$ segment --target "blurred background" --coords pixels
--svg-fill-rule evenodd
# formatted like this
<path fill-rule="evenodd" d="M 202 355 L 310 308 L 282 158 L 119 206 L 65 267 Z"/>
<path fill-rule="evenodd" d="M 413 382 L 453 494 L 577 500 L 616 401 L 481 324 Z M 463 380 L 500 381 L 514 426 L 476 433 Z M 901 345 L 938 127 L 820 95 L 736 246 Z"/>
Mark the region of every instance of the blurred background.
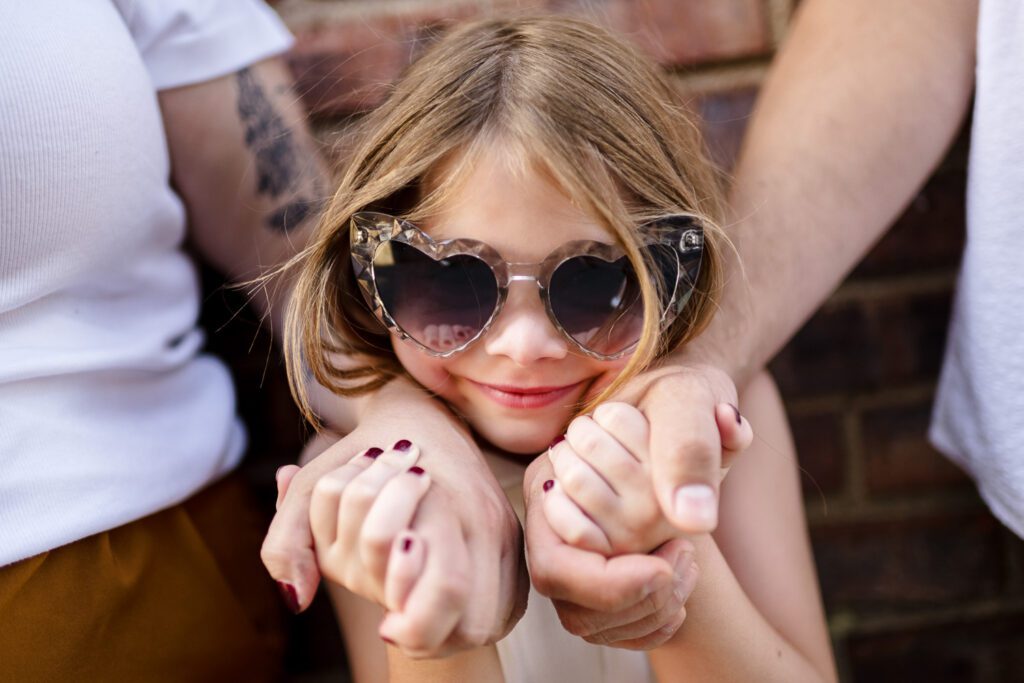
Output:
<path fill-rule="evenodd" d="M 771 365 L 786 401 L 800 456 L 809 525 L 842 681 L 910 681 L 987 683 L 1024 680 L 1024 544 L 989 515 L 968 479 L 928 445 L 925 435 L 943 347 L 951 295 L 964 238 L 965 132 L 895 226 Z M 329 146 L 355 117 L 380 102 L 389 84 L 439 29 L 452 22 L 518 8 L 576 14 L 598 21 L 630 39 L 667 68 L 703 123 L 711 154 L 725 172 L 733 165 L 759 86 L 794 11 L 794 0 L 282 0 L 272 4 L 298 38 L 290 60 L 319 137 Z M 244 299 L 206 271 L 204 316 L 211 351 L 225 357 L 236 373 L 241 408 L 250 430 L 251 452 L 244 470 L 273 504 L 273 469 L 295 459 L 308 432 L 292 405 L 279 359 L 254 315 L 242 311 Z M 319 596 L 312 611 L 295 619 L 289 657 L 295 681 L 347 680 L 341 644 L 325 596 Z"/>

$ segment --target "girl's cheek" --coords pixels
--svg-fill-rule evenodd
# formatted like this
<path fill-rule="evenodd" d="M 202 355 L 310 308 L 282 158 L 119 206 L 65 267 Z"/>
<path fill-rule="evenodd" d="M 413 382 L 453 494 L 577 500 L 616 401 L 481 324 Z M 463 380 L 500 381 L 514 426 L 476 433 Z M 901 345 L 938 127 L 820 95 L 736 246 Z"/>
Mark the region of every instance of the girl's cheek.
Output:
<path fill-rule="evenodd" d="M 435 391 L 443 396 L 443 388 L 448 379 L 449 374 L 446 368 L 448 361 L 430 356 L 411 344 L 394 337 L 392 342 L 395 355 L 405 370 L 420 384 L 431 391 Z"/>
<path fill-rule="evenodd" d="M 599 363 L 597 376 L 584 397 L 584 401 L 588 401 L 596 397 L 616 379 L 628 363 L 629 357 L 621 358 L 613 361 L 594 361 Z"/>

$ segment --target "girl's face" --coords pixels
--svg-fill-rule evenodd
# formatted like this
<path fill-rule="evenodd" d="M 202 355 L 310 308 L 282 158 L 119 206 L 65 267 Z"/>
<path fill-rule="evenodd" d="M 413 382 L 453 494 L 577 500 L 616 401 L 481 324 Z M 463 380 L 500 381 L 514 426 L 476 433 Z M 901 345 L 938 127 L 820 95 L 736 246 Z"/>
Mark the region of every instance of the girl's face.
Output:
<path fill-rule="evenodd" d="M 534 281 L 510 282 L 508 300 L 486 335 L 465 350 L 448 359 L 431 356 L 393 334 L 392 343 L 398 359 L 413 378 L 453 406 L 481 436 L 502 450 L 533 455 L 543 450 L 564 428 L 578 403 L 612 380 L 629 358 L 603 361 L 576 354 L 548 318 Z M 506 152 L 498 147 L 483 155 L 442 212 L 419 224 L 436 241 L 465 237 L 491 244 L 508 262 L 537 263 L 566 241 L 585 240 L 613 243 L 610 235 L 569 200 L 546 177 L 529 169 L 515 173 Z"/>

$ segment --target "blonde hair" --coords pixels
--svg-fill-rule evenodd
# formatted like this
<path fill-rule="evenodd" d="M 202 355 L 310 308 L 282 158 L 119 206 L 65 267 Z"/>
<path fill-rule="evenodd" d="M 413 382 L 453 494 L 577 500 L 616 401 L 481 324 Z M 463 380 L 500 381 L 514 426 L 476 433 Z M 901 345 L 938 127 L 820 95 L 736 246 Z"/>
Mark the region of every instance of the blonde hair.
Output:
<path fill-rule="evenodd" d="M 601 28 L 567 17 L 541 16 L 485 20 L 458 26 L 439 40 L 400 79 L 387 101 L 362 121 L 358 141 L 347 158 L 346 170 L 308 246 L 283 268 L 298 268 L 287 317 L 284 344 L 290 387 L 304 415 L 317 425 L 305 384 L 309 377 L 340 395 L 357 395 L 377 389 L 403 371 L 394 354 L 387 331 L 371 316 L 354 282 L 350 263 L 348 222 L 353 213 L 371 208 L 407 218 L 427 214 L 444 204 L 459 176 L 485 144 L 497 140 L 512 147 L 533 168 L 548 174 L 563 192 L 616 237 L 641 278 L 645 325 L 637 347 L 620 376 L 592 403 L 599 402 L 664 354 L 696 335 L 707 322 L 721 278 L 721 191 L 715 171 L 706 158 L 699 133 L 675 91 L 655 64 Z M 705 228 L 705 250 L 698 283 L 683 313 L 664 331 L 660 329 L 658 292 L 641 251 L 638 226 L 676 213 L 695 216 Z M 426 192 L 425 179 L 453 158 L 457 169 Z"/>

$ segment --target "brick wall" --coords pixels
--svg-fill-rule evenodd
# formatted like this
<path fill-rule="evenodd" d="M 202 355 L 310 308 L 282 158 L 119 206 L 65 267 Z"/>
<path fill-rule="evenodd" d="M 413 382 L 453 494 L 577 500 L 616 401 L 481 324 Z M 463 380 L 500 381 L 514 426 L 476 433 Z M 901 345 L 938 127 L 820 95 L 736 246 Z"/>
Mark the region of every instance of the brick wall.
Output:
<path fill-rule="evenodd" d="M 927 444 L 925 433 L 944 340 L 951 292 L 962 244 L 966 141 L 964 137 L 890 232 L 771 365 L 786 399 L 801 458 L 812 539 L 843 681 L 1007 681 L 1024 679 L 1024 546 L 987 513 L 968 480 Z M 788 0 L 283 0 L 274 5 L 298 37 L 291 61 L 319 132 L 327 135 L 380 101 L 386 86 L 409 61 L 432 29 L 451 20 L 480 16 L 514 6 L 591 16 L 624 33 L 671 71 L 703 117 L 713 156 L 727 169 L 734 159 L 759 84 L 793 10 Z M 241 357 L 255 334 L 256 322 L 244 316 L 221 330 L 237 299 L 207 308 L 207 325 L 220 331 L 212 345 L 236 360 L 243 406 L 253 430 L 254 456 L 249 472 L 266 488 L 273 467 L 294 453 L 303 435 L 277 367 L 266 368 L 267 346 Z M 298 620 L 293 668 L 307 679 L 342 666 L 322 603 L 319 612 Z"/>

